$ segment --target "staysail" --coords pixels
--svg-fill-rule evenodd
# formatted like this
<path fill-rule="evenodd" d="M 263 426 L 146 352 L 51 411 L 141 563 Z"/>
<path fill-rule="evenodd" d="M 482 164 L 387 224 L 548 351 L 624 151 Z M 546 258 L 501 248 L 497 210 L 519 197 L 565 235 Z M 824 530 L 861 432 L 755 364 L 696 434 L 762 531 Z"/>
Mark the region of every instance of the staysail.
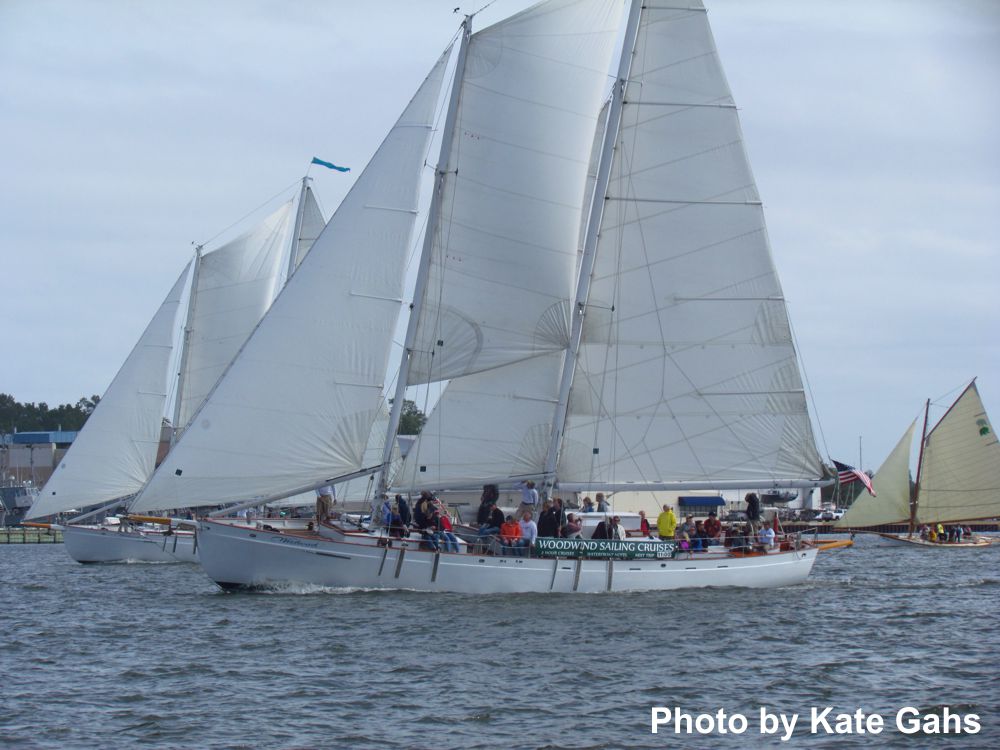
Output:
<path fill-rule="evenodd" d="M 878 493 L 877 497 L 866 493 L 860 494 L 842 517 L 835 522 L 834 526 L 840 528 L 858 528 L 893 523 L 907 522 L 910 516 L 910 500 L 911 494 L 910 467 L 911 447 L 917 420 L 914 420 L 893 450 L 879 468 L 872 478 L 872 482 L 877 488 Z"/>
<path fill-rule="evenodd" d="M 178 311 L 190 268 L 189 263 L 177 280 L 68 451 L 42 490 L 26 516 L 31 519 L 123 498 L 137 493 L 153 472 L 159 444 L 170 379 L 168 374 L 173 353 Z"/>
<path fill-rule="evenodd" d="M 394 326 L 401 306 L 404 262 L 416 214 L 419 183 L 448 52 L 444 53 L 334 215 L 219 383 L 194 417 L 191 424 L 132 507 L 141 511 L 284 497 L 358 470 L 381 402 L 381 390 Z"/>

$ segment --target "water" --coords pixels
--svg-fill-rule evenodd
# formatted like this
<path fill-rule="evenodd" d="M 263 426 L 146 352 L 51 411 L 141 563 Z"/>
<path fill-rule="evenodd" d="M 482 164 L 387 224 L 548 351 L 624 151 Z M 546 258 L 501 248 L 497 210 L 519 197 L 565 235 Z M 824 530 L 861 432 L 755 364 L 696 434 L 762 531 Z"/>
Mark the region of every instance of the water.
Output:
<path fill-rule="evenodd" d="M 657 594 L 543 595 L 476 597 L 408 592 L 301 590 L 269 594 L 223 594 L 194 565 L 82 565 L 71 562 L 60 545 L 0 546 L 0 680 L 0 748 L 464 748 L 863 747 L 997 747 L 1000 724 L 1000 629 L 1000 548 L 951 552 L 885 547 L 866 539 L 853 549 L 821 554 L 809 583 L 780 591 L 706 590 Z M 904 736 L 895 729 L 895 712 L 903 707 L 981 715 L 981 733 L 936 739 Z M 749 721 L 745 734 L 676 735 L 669 726 L 650 734 L 651 707 L 678 706 L 690 713 L 743 713 Z M 885 716 L 882 735 L 810 735 L 809 711 L 812 706 L 850 714 L 859 708 Z M 790 742 L 760 733 L 759 709 L 802 715 Z"/>

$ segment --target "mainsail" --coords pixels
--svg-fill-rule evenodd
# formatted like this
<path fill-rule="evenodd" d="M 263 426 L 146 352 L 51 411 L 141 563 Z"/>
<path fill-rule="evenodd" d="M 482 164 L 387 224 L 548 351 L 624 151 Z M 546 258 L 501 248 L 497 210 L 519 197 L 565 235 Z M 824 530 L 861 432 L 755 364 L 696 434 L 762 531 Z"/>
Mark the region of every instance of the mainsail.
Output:
<path fill-rule="evenodd" d="M 1000 517 L 1000 444 L 985 411 L 974 380 L 966 389 L 926 437 L 916 505 L 916 523 L 932 523 Z"/>
<path fill-rule="evenodd" d="M 604 148 L 609 174 L 594 209 L 602 213 L 597 231 L 580 237 L 592 144 L 603 135 L 604 119 L 583 119 L 586 112 L 599 112 L 595 91 L 572 90 L 573 105 L 558 99 L 552 109 L 576 114 L 577 131 L 537 117 L 530 132 L 521 132 L 507 103 L 488 104 L 490 132 L 482 133 L 470 114 L 451 153 L 460 160 L 441 236 L 435 244 L 434 271 L 420 323 L 423 334 L 414 356 L 424 358 L 423 379 L 453 378 L 406 461 L 400 487 L 437 487 L 545 475 L 566 489 L 642 485 L 812 486 L 822 474 L 783 296 L 770 253 L 760 200 L 746 157 L 736 109 L 700 2 L 683 7 L 643 6 L 622 84 L 619 121 L 607 123 L 614 149 Z M 548 137 L 561 151 L 560 180 L 531 175 L 530 187 L 498 185 L 487 169 L 495 142 L 535 154 Z M 503 24 L 493 32 L 504 40 L 472 47 L 473 73 L 516 75 L 521 35 L 509 43 Z M 589 290 L 573 314 L 585 315 L 578 352 L 570 350 L 571 307 L 579 271 L 578 252 L 589 240 L 596 245 Z M 487 198 L 494 187 L 506 197 L 480 212 L 461 212 L 465 193 Z M 545 5 L 545 12 L 596 13 L 586 3 Z M 561 418 L 558 407 L 560 378 L 573 383 Z M 555 467 L 547 466 L 545 444 L 554 433 L 558 449 Z M 520 24 L 551 18 L 537 8 L 513 19 Z M 496 88 L 471 77 L 478 95 Z M 555 79 L 564 74 L 557 58 L 548 72 Z M 553 54 L 547 53 L 533 67 L 542 72 Z M 589 67 L 599 68 L 597 52 L 586 55 Z M 552 83 L 552 97 L 573 88 Z M 506 212 L 507 222 L 500 230 L 496 212 Z M 573 199 L 548 197 L 547 187 Z M 466 169 L 461 160 L 481 153 Z"/>
<path fill-rule="evenodd" d="M 173 353 L 178 310 L 191 267 L 187 264 L 63 459 L 57 467 L 27 514 L 25 519 L 32 519 L 130 496 L 139 491 L 153 471 L 161 434 L 162 423 L 169 385 L 169 367 Z"/>
<path fill-rule="evenodd" d="M 292 277 L 135 503 L 134 512 L 285 497 L 358 470 L 382 400 L 382 385 L 394 326 L 400 310 L 405 258 L 415 218 L 420 178 L 448 52 L 439 60 Z"/>

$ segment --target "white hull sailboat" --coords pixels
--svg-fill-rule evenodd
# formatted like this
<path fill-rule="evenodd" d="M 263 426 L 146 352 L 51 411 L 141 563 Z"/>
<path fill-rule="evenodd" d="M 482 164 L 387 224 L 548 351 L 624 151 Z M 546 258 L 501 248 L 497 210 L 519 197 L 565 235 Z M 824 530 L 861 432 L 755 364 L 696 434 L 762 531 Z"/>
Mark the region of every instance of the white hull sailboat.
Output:
<path fill-rule="evenodd" d="M 149 530 L 137 531 L 119 530 L 113 527 L 74 525 L 55 525 L 51 527 L 61 530 L 66 551 L 74 561 L 83 563 L 130 562 L 183 562 L 196 563 L 197 559 L 194 532 L 177 530 L 170 532 Z"/>
<path fill-rule="evenodd" d="M 84 514 L 80 520 L 129 502 L 153 473 L 161 438 L 163 418 L 172 384 L 176 383 L 173 414 L 174 436 L 182 431 L 274 299 L 283 275 L 292 275 L 323 225 L 322 216 L 305 178 L 297 201 L 290 199 L 246 233 L 203 255 L 199 247 L 71 447 L 29 511 L 27 518 L 38 518 L 101 504 L 97 511 Z M 67 552 L 77 562 L 194 562 L 197 558 L 193 532 L 161 518 L 162 528 L 143 528 L 134 524 L 61 524 Z M 180 337 L 178 315 L 186 295 L 186 317 Z"/>
<path fill-rule="evenodd" d="M 225 589 L 275 589 L 297 585 L 343 588 L 405 589 L 473 594 L 492 593 L 589 593 L 664 590 L 709 587 L 779 587 L 805 582 L 818 555 L 815 547 L 738 557 L 725 552 L 682 553 L 670 558 L 624 559 L 597 559 L 494 556 L 422 550 L 417 542 L 394 542 L 392 546 L 373 544 L 365 539 L 338 541 L 317 536 L 293 535 L 202 520 L 197 530 L 201 550 L 200 563 L 212 579 Z M 662 543 L 651 540 L 645 544 L 655 547 Z"/>
<path fill-rule="evenodd" d="M 401 360 L 390 368 L 391 336 L 404 299 L 403 273 L 425 148 L 443 77 L 440 59 L 303 263 L 195 418 L 208 429 L 186 432 L 137 500 L 136 510 L 243 500 L 263 503 L 363 474 L 377 476 L 376 498 L 390 494 L 536 482 L 544 493 L 703 489 L 736 490 L 814 487 L 824 483 L 782 292 L 770 254 L 759 196 L 745 155 L 736 109 L 700 2 L 674 7 L 589 0 L 548 0 L 474 34 L 466 18 L 454 60 L 437 164 Z M 815 559 L 815 550 L 786 547 L 768 554 L 675 553 L 670 542 L 581 543 L 511 558 L 427 551 L 412 541 L 381 547 L 367 539 L 269 531 L 204 521 L 198 527 L 201 564 L 210 577 L 225 587 L 306 584 L 475 592 L 654 590 L 709 586 L 778 586 L 804 581 Z M 398 472 L 388 471 L 407 388 L 448 383 Z M 383 398 L 391 393 L 392 408 L 380 463 L 366 464 L 363 453 Z M 265 399 L 269 442 L 258 441 L 259 399 Z M 315 286 L 325 285 L 329 310 L 315 311 Z"/>
<path fill-rule="evenodd" d="M 910 451 L 916 420 L 909 427 L 897 445 L 873 477 L 879 492 L 878 497 L 860 496 L 834 526 L 860 531 L 887 524 L 909 523 L 909 534 L 872 532 L 896 545 L 934 549 L 983 549 L 993 545 L 994 539 L 980 536 L 963 537 L 961 541 L 932 541 L 920 537 L 916 532 L 921 525 L 964 523 L 999 518 L 1000 513 L 1000 447 L 973 379 L 952 404 L 934 427 L 928 432 L 930 401 L 926 403 L 915 481 L 911 489 L 909 466 Z"/>

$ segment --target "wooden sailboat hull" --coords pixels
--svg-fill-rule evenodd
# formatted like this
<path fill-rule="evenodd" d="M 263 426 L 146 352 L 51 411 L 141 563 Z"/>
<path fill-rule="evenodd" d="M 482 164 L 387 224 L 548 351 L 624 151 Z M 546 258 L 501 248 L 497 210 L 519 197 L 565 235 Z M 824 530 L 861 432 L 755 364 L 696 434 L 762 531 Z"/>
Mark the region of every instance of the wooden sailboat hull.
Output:
<path fill-rule="evenodd" d="M 57 527 L 62 530 L 65 549 L 72 559 L 81 563 L 134 562 L 197 562 L 194 534 L 187 532 L 175 532 L 171 534 L 151 533 L 136 531 L 119 531 L 107 528 L 68 525 Z"/>
<path fill-rule="evenodd" d="M 477 594 L 546 592 L 587 593 L 714 587 L 772 587 L 794 585 L 807 580 L 818 550 L 814 548 L 737 558 L 724 553 L 685 556 L 674 559 L 610 560 L 486 556 L 420 550 L 416 544 L 404 543 L 390 547 L 282 533 L 202 521 L 198 528 L 199 561 L 209 577 L 225 589 L 271 589 L 299 585 L 344 588 L 402 589 Z"/>
<path fill-rule="evenodd" d="M 878 536 L 891 542 L 896 545 L 909 546 L 938 549 L 980 549 L 992 547 L 996 542 L 992 539 L 981 537 L 977 537 L 970 541 L 965 541 L 958 543 L 943 543 L 931 542 L 923 540 L 918 537 L 908 537 L 904 535 L 900 535 L 877 532 L 871 532 Z"/>

